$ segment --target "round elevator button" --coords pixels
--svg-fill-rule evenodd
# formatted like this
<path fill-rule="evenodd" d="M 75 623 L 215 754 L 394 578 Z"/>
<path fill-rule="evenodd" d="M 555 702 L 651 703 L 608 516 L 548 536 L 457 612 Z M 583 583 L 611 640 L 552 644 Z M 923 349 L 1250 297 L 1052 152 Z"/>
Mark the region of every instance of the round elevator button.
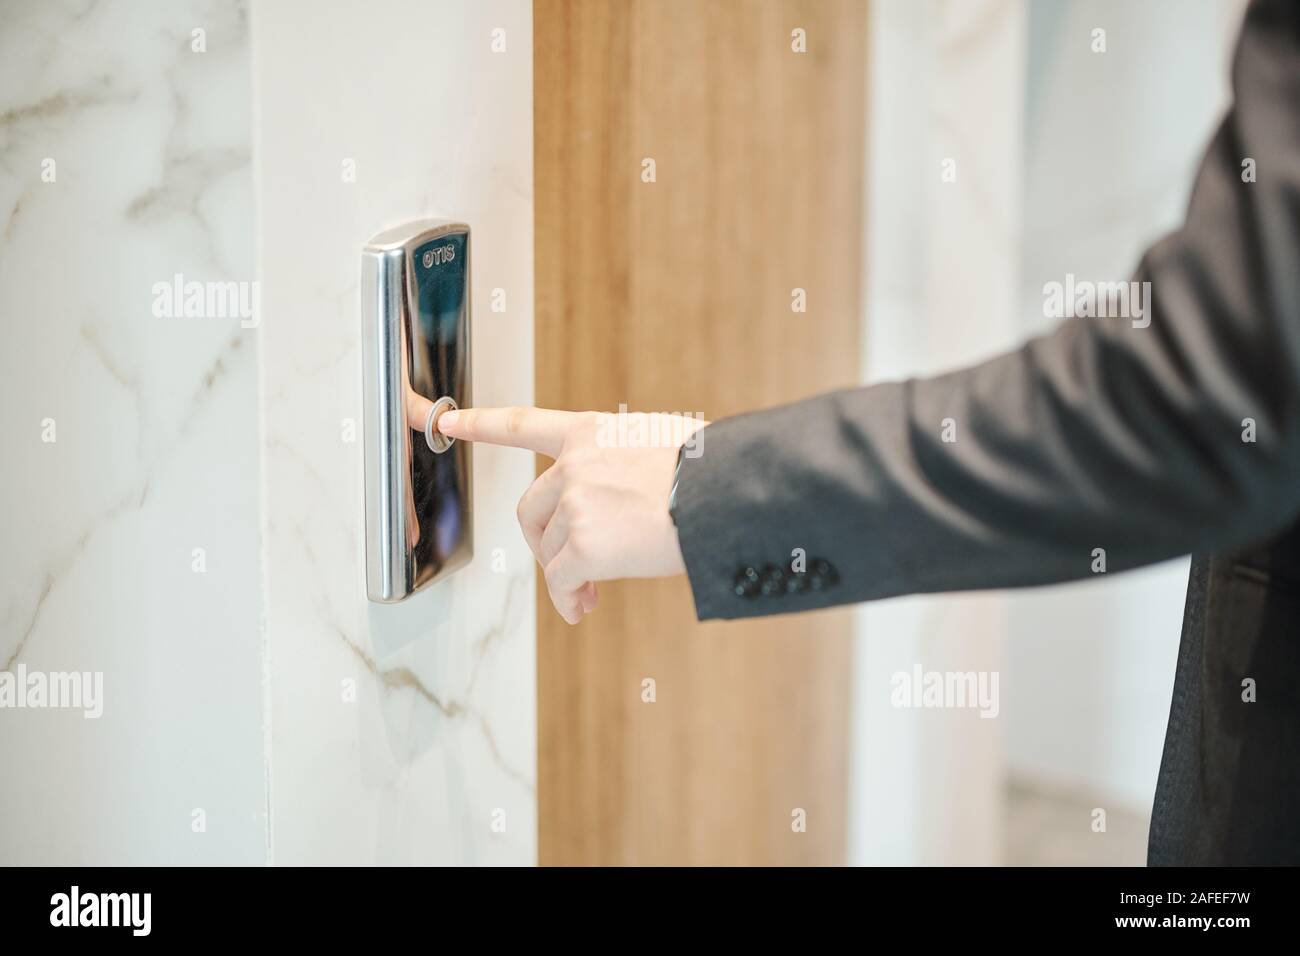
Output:
<path fill-rule="evenodd" d="M 444 412 L 458 408 L 456 403 L 450 396 L 443 396 L 435 401 L 429 412 L 424 429 L 425 438 L 430 449 L 439 455 L 451 447 L 455 440 L 439 432 L 437 428 L 438 421 Z"/>

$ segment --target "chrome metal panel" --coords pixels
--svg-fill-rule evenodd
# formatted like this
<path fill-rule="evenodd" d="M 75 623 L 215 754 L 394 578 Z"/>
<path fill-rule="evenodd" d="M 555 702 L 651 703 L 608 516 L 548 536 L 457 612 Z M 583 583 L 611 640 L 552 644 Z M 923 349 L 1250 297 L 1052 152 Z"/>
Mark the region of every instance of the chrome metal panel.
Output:
<path fill-rule="evenodd" d="M 440 454 L 424 436 L 427 419 L 417 395 L 435 402 L 446 396 L 461 408 L 470 405 L 470 229 L 464 224 L 441 220 L 420 220 L 380 233 L 363 246 L 361 283 L 367 592 L 372 602 L 397 602 L 468 563 L 472 555 L 471 455 L 467 443 L 454 442 Z"/>

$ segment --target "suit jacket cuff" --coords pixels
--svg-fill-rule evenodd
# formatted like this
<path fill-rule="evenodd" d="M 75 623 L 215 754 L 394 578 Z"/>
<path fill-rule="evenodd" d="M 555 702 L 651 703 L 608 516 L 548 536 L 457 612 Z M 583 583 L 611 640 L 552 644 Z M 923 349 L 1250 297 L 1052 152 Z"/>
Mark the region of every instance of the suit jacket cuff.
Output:
<path fill-rule="evenodd" d="M 804 490 L 798 487 L 800 475 L 790 473 L 780 442 L 781 419 L 800 417 L 795 409 L 779 409 L 742 415 L 713 423 L 696 435 L 696 447 L 685 452 L 678 477 L 676 501 L 673 514 L 699 620 L 728 619 L 804 611 L 854 599 L 841 592 L 834 567 L 829 574 L 814 573 L 816 567 L 827 568 L 829 541 L 824 540 L 824 522 L 810 521 Z M 749 567 L 787 582 L 767 593 L 737 594 L 737 580 Z"/>

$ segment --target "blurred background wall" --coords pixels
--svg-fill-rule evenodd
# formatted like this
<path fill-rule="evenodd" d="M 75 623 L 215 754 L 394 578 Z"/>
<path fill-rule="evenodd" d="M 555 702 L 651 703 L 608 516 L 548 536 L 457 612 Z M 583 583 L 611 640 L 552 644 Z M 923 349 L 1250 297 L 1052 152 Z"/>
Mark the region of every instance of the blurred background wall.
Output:
<path fill-rule="evenodd" d="M 1114 0 L 874 1 L 869 67 L 872 151 L 869 155 L 864 366 L 870 380 L 934 371 L 992 354 L 1052 326 L 1042 313 L 1042 285 L 1066 275 L 1124 281 L 1146 245 L 1180 222 L 1197 162 L 1226 101 L 1228 56 L 1245 5 L 1237 0 L 1159 0 L 1137 4 Z M 1140 863 L 1169 704 L 1188 564 L 1185 559 L 1136 573 L 1029 592 L 911 598 L 860 608 L 850 858 L 857 862 L 1060 863 Z M 920 662 L 926 670 L 999 672 L 1000 715 L 987 721 L 968 711 L 901 710 L 889 706 L 889 677 Z M 1091 830 L 1095 808 L 1107 810 L 1107 832 Z M 941 163 L 955 159 L 956 181 L 942 181 Z M 1094 50 L 1097 29 L 1105 30 L 1105 51 Z"/>

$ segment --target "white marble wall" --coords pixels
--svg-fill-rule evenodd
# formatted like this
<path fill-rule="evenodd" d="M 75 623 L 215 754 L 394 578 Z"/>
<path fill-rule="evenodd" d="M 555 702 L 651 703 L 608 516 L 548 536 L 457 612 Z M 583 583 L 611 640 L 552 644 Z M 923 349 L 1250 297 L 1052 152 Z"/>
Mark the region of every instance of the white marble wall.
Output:
<path fill-rule="evenodd" d="M 369 234 L 408 218 L 452 215 L 474 226 L 475 395 L 479 404 L 532 400 L 531 13 L 527 1 L 479 4 L 397 1 L 339 4 L 104 1 L 0 6 L 0 431 L 6 443 L 0 478 L 0 669 L 20 671 L 103 673 L 103 716 L 85 720 L 81 710 L 0 707 L 0 863 L 531 863 L 536 857 L 533 569 L 513 511 L 534 470 L 531 456 L 476 448 L 476 559 L 469 568 L 400 607 L 372 607 L 363 596 L 361 442 L 346 440 L 345 421 L 360 427 L 358 251 Z M 181 273 L 187 281 L 261 283 L 261 309 L 248 319 L 156 317 L 153 286 Z M 506 311 L 492 312 L 490 293 L 504 289 Z M 344 160 L 355 160 L 355 182 L 343 177 Z"/>
<path fill-rule="evenodd" d="M 105 1 L 0 5 L 0 426 L 4 452 L 0 476 L 0 671 L 99 672 L 103 675 L 102 717 L 85 720 L 80 710 L 0 708 L 0 863 L 255 863 L 264 860 L 266 839 L 259 617 L 257 331 L 232 318 L 164 318 L 153 315 L 153 284 L 181 273 L 189 280 L 251 282 L 255 274 L 248 27 L 240 3 Z M 206 50 L 194 50 L 197 28 Z"/>
<path fill-rule="evenodd" d="M 263 321 L 261 330 L 265 485 L 264 506 L 272 851 L 276 863 L 532 863 L 536 855 L 534 604 L 533 561 L 514 519 L 515 504 L 534 474 L 531 455 L 475 447 L 475 559 L 469 567 L 399 606 L 371 606 L 365 599 L 358 282 L 360 246 L 372 233 L 405 220 L 432 216 L 464 220 L 473 227 L 474 397 L 479 406 L 532 402 L 532 5 L 526 0 L 480 3 L 403 0 L 343 4 L 260 0 L 253 5 Z M 489 308 L 494 288 L 504 289 L 506 311 Z"/>
<path fill-rule="evenodd" d="M 1013 346 L 1019 338 L 1016 285 L 1020 237 L 1021 101 L 1026 53 L 1027 0 L 877 0 L 872 4 L 867 242 L 864 363 L 868 380 L 884 380 L 957 368 Z M 999 860 L 1000 720 L 983 720 L 975 710 L 899 709 L 890 705 L 891 675 L 919 664 L 927 671 L 999 672 L 1005 600 L 996 594 L 919 596 L 865 605 L 858 612 L 859 645 L 856 657 L 849 860 L 866 864 L 992 864 Z M 946 160 L 954 161 L 955 181 L 944 180 Z"/>

